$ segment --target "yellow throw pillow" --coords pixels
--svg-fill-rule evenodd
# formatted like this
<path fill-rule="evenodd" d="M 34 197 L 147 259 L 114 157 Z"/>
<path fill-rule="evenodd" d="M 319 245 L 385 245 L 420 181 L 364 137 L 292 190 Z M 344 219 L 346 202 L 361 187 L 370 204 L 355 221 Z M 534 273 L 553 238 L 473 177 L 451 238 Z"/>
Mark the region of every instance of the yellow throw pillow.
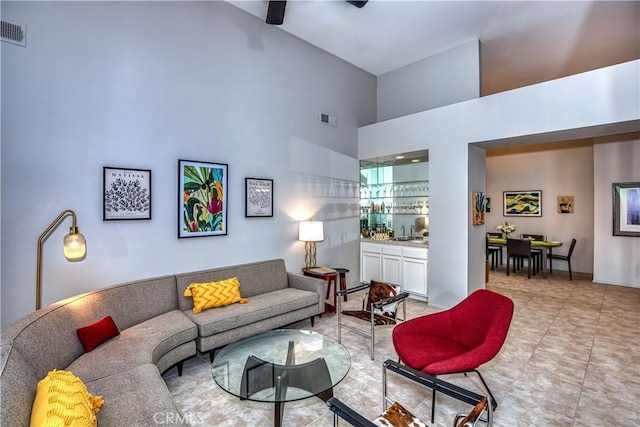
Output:
<path fill-rule="evenodd" d="M 211 308 L 224 306 L 239 302 L 243 304 L 248 302 L 248 299 L 240 297 L 240 284 L 236 276 L 228 279 L 216 282 L 204 283 L 194 283 L 188 286 L 183 295 L 186 296 L 192 296 L 194 305 L 193 309 L 194 313 L 199 313 L 203 310 Z"/>
<path fill-rule="evenodd" d="M 45 378 L 38 383 L 36 395 L 32 409 L 31 420 L 31 426 L 36 427 L 73 426 L 97 426 L 97 420 L 96 415 L 104 403 L 103 397 L 91 395 L 82 381 L 70 371 L 54 370 L 49 372 Z"/>

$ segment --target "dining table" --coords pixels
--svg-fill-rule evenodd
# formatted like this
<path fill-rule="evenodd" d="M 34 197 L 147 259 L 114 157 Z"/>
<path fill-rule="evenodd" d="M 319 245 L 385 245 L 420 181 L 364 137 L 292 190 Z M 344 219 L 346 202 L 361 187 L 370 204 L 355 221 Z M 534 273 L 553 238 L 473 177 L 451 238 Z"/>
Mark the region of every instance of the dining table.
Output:
<path fill-rule="evenodd" d="M 532 248 L 543 249 L 543 274 L 546 279 L 547 275 L 547 260 L 550 256 L 554 247 L 558 247 L 562 246 L 562 242 L 558 241 L 553 241 L 531 240 L 531 244 Z M 488 241 L 490 244 L 506 246 L 507 242 L 507 239 L 502 237 L 493 237 L 489 236 Z"/>

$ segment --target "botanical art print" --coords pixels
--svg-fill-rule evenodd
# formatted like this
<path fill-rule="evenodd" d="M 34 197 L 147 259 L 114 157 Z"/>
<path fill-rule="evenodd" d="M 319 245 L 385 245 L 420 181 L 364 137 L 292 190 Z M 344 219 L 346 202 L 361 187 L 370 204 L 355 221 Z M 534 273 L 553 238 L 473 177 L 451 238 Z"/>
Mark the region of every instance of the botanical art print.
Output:
<path fill-rule="evenodd" d="M 227 200 L 228 164 L 223 164 L 184 160 L 179 160 L 179 175 L 180 205 L 178 223 L 178 238 L 223 235 L 227 235 Z"/>
<path fill-rule="evenodd" d="M 640 237 L 640 182 L 627 182 L 623 183 L 613 183 L 613 236 L 619 236 Z"/>
<path fill-rule="evenodd" d="M 103 167 L 103 220 L 151 220 L 151 170 L 123 168 Z"/>
<path fill-rule="evenodd" d="M 541 195 L 541 190 L 536 190 L 534 191 L 507 191 L 503 192 L 504 200 L 504 207 L 503 216 L 542 216 Z"/>
<path fill-rule="evenodd" d="M 273 217 L 273 180 L 269 179 L 251 178 L 245 178 L 245 217 Z"/>

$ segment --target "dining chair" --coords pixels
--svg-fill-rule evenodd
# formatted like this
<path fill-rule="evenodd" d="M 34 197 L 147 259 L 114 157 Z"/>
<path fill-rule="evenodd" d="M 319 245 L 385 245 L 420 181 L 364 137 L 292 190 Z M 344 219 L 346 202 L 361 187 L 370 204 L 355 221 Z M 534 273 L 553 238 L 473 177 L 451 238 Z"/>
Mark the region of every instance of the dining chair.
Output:
<path fill-rule="evenodd" d="M 531 279 L 532 269 L 532 264 L 534 260 L 534 256 L 531 250 L 531 240 L 511 239 L 507 239 L 507 276 L 509 276 L 510 270 L 510 261 L 513 260 L 513 273 L 517 272 L 517 268 L 520 262 L 526 259 L 527 261 L 528 275 L 528 279 Z M 533 269 L 535 275 L 535 268 L 534 270 Z"/>
<path fill-rule="evenodd" d="M 503 266 L 503 245 L 493 244 L 489 244 L 488 242 L 489 247 L 493 252 L 498 254 L 499 258 L 499 264 Z M 502 238 L 502 233 L 496 232 L 487 232 L 486 234 L 488 238 L 492 237 L 497 238 Z"/>
<path fill-rule="evenodd" d="M 570 245 L 567 255 L 553 254 L 554 253 L 547 254 L 550 261 L 550 273 L 552 273 L 552 268 L 553 260 L 562 260 L 568 262 L 568 268 L 570 280 L 572 281 L 571 258 L 573 252 L 576 244 L 576 240 L 577 239 L 573 238 Z"/>
<path fill-rule="evenodd" d="M 502 265 L 502 246 L 489 245 L 489 236 L 486 236 L 486 260 L 488 260 L 491 255 L 491 270 L 495 270 L 497 268 L 498 260 L 499 259 Z"/>
<path fill-rule="evenodd" d="M 538 272 L 542 269 L 542 265 L 544 253 L 544 249 L 532 248 L 532 252 L 536 261 L 536 264 Z M 528 239 L 534 241 L 546 241 L 547 237 L 543 235 L 539 234 L 521 234 L 521 239 Z"/>

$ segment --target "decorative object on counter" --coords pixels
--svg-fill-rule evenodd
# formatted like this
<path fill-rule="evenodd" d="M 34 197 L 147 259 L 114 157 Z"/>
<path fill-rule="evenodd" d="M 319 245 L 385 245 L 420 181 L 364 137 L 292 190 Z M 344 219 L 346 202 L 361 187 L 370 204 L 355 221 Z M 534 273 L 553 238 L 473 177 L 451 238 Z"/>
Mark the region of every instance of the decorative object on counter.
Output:
<path fill-rule="evenodd" d="M 508 222 L 504 222 L 506 223 L 501 224 L 496 227 L 496 230 L 502 232 L 504 238 L 506 239 L 510 238 L 510 234 L 514 231 L 516 230 L 516 225 L 512 223 Z"/>
<path fill-rule="evenodd" d="M 228 164 L 183 160 L 179 160 L 179 191 L 178 238 L 226 235 L 228 226 L 227 219 L 227 198 Z"/>
<path fill-rule="evenodd" d="M 613 183 L 613 236 L 625 236 L 640 237 L 640 182 L 628 182 L 624 183 Z"/>
<path fill-rule="evenodd" d="M 245 178 L 245 217 L 273 217 L 273 179 L 251 178 Z"/>
<path fill-rule="evenodd" d="M 472 192 L 472 198 L 471 202 L 472 206 L 472 220 L 474 226 L 479 225 L 484 225 L 484 216 L 485 196 L 483 192 Z"/>
<path fill-rule="evenodd" d="M 59 214 L 57 218 L 50 224 L 40 236 L 37 242 L 37 261 L 36 284 L 36 310 L 41 309 L 41 293 L 42 271 L 42 247 L 44 240 L 48 235 L 61 221 L 66 215 L 71 215 L 72 219 L 72 225 L 69 233 L 63 238 L 63 249 L 65 258 L 70 261 L 82 261 L 86 254 L 86 238 L 80 233 L 76 223 L 76 213 L 72 210 L 65 210 Z"/>
<path fill-rule="evenodd" d="M 574 196 L 557 196 L 557 212 L 560 213 L 574 213 Z"/>
<path fill-rule="evenodd" d="M 414 222 L 415 229 L 417 234 L 424 236 L 428 236 L 429 222 L 429 217 L 427 216 L 423 216 L 415 219 Z"/>
<path fill-rule="evenodd" d="M 116 220 L 151 220 L 151 170 L 141 169 L 103 167 L 103 221 Z"/>
<path fill-rule="evenodd" d="M 299 224 L 299 240 L 305 242 L 305 268 L 312 268 L 316 267 L 316 246 L 315 242 L 322 241 L 324 240 L 323 235 L 323 221 L 314 221 L 311 219 L 307 221 L 301 221 Z"/>
<path fill-rule="evenodd" d="M 374 232 L 370 234 L 370 239 L 373 240 L 380 240 L 382 241 L 389 240 L 389 232 Z"/>
<path fill-rule="evenodd" d="M 504 202 L 504 209 L 503 216 L 542 216 L 541 205 L 541 190 L 534 190 L 532 191 L 507 191 L 503 192 Z"/>

